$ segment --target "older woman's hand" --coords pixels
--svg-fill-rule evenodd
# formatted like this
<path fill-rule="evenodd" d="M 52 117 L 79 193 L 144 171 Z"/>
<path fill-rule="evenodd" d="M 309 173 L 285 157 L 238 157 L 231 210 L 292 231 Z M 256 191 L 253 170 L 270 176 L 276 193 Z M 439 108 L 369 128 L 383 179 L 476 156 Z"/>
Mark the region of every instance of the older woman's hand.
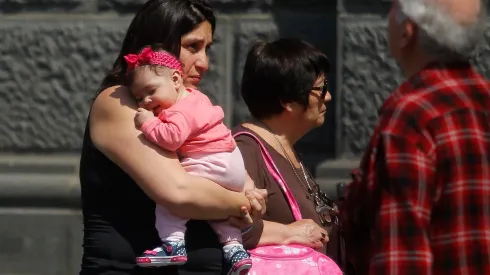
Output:
<path fill-rule="evenodd" d="M 291 236 L 288 241 L 288 243 L 301 244 L 315 249 L 319 249 L 326 245 L 328 241 L 328 232 L 323 228 L 310 219 L 305 219 L 298 221 L 294 222 L 288 225 L 288 227 L 292 235 Z"/>
<path fill-rule="evenodd" d="M 245 190 L 245 194 L 247 197 L 250 203 L 251 209 L 251 215 L 253 219 L 255 217 L 260 218 L 265 214 L 266 210 L 267 196 L 268 194 L 266 189 L 259 189 L 255 188 L 253 189 Z"/>
<path fill-rule="evenodd" d="M 252 225 L 254 220 L 260 219 L 264 214 L 266 210 L 267 196 L 267 190 L 263 189 L 258 189 L 254 188 L 254 189 L 245 190 L 244 193 L 249 200 L 251 209 L 250 213 L 244 205 L 241 209 L 242 217 L 230 217 L 229 222 L 234 226 L 238 228 L 242 229 L 242 231 L 247 230 Z"/>

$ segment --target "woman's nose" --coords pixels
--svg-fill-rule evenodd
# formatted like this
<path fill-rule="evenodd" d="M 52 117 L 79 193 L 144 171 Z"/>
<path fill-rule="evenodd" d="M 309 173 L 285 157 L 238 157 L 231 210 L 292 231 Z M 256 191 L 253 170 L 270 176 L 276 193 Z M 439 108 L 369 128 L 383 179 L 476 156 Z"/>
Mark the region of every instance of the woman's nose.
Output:
<path fill-rule="evenodd" d="M 328 90 L 325 96 L 324 101 L 324 102 L 328 102 L 331 101 L 332 98 L 330 93 Z"/>
<path fill-rule="evenodd" d="M 200 73 L 204 73 L 208 70 L 209 66 L 209 61 L 207 53 L 204 50 L 198 57 L 195 63 L 196 70 Z"/>

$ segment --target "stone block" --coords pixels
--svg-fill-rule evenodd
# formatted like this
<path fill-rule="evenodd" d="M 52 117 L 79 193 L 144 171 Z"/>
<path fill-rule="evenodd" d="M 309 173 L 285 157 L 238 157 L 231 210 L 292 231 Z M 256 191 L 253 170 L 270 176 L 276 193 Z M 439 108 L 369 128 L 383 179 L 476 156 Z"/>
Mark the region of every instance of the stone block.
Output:
<path fill-rule="evenodd" d="M 387 14 L 390 9 L 392 4 L 392 0 L 339 0 L 339 10 L 349 13 L 362 14 Z"/>
<path fill-rule="evenodd" d="M 78 274 L 80 266 L 81 260 L 82 226 L 82 219 L 79 211 L 63 210 L 35 209 L 7 208 L 0 208 L 0 274 L 24 274 L 47 275 L 55 275 Z"/>
<path fill-rule="evenodd" d="M 113 11 L 123 13 L 134 13 L 138 11 L 138 9 L 148 0 L 98 0 L 98 9 L 101 11 Z"/>
<path fill-rule="evenodd" d="M 2 20 L 0 24 L 0 35 L 2 39 L 0 46 L 0 98 L 0 151 L 30 152 L 73 151 L 81 147 L 81 140 L 90 104 L 104 75 L 110 67 L 118 51 L 128 20 L 124 19 L 102 19 L 98 20 L 68 19 L 58 20 L 32 20 L 28 21 L 14 20 Z"/>
<path fill-rule="evenodd" d="M 387 14 L 391 7 L 393 0 L 337 0 L 339 3 L 339 10 L 343 12 L 359 14 Z M 490 11 L 490 6 L 487 4 L 487 11 Z"/>
<path fill-rule="evenodd" d="M 345 157 L 355 157 L 361 155 L 369 139 L 378 117 L 378 110 L 385 99 L 403 80 L 401 72 L 393 59 L 388 52 L 386 36 L 386 24 L 384 19 L 373 17 L 348 16 L 341 18 L 341 45 L 340 76 L 341 80 L 340 97 L 340 111 L 341 115 L 339 119 L 340 133 L 338 137 L 338 143 L 341 148 L 340 153 Z"/>
<path fill-rule="evenodd" d="M 2 155 L 0 158 L 0 207 L 37 207 L 68 208 L 75 209 L 80 208 L 80 185 L 78 177 L 78 165 L 80 157 L 75 155 L 71 156 L 22 156 Z"/>
<path fill-rule="evenodd" d="M 278 9 L 307 10 L 320 10 L 335 9 L 337 1 L 333 0 L 326 1 L 324 0 L 209 0 L 210 3 L 215 10 L 221 13 L 242 13 L 265 12 Z M 102 11 L 114 11 L 124 13 L 132 13 L 137 11 L 146 0 L 99 0 L 98 8 Z"/>
<path fill-rule="evenodd" d="M 68 12 L 95 11 L 93 8 L 96 6 L 92 4 L 97 0 L 0 0 L 0 12 L 6 13 L 25 12 L 53 12 L 51 11 L 60 12 Z"/>
<path fill-rule="evenodd" d="M 480 50 L 478 52 L 477 57 L 473 60 L 473 64 L 476 66 L 477 70 L 488 78 L 490 78 L 490 22 L 487 22 L 487 27 L 483 37 Z"/>
<path fill-rule="evenodd" d="M 212 4 L 218 11 L 225 12 L 255 12 L 259 11 L 263 12 L 276 10 L 281 9 L 308 11 L 315 10 L 326 10 L 330 8 L 335 8 L 336 4 L 336 0 L 331 0 L 327 1 L 323 0 L 209 0 Z"/>
<path fill-rule="evenodd" d="M 53 207 L 80 208 L 80 185 L 78 177 L 74 175 L 69 176 L 65 175 L 19 174 L 13 174 L 9 175 L 0 175 L 0 207 Z"/>
<path fill-rule="evenodd" d="M 0 157 L 0 175 L 15 174 L 31 174 L 54 175 L 52 174 L 61 175 L 76 175 L 78 172 L 78 168 L 80 159 L 79 155 L 44 156 L 28 155 L 2 155 Z"/>
<path fill-rule="evenodd" d="M 273 0 L 209 0 L 210 4 L 218 11 L 227 13 L 230 12 L 242 12 L 252 10 L 261 10 L 268 9 L 273 5 Z M 148 0 L 100 0 L 98 6 L 101 11 L 108 11 L 106 10 L 114 11 L 122 13 L 134 13 Z"/>

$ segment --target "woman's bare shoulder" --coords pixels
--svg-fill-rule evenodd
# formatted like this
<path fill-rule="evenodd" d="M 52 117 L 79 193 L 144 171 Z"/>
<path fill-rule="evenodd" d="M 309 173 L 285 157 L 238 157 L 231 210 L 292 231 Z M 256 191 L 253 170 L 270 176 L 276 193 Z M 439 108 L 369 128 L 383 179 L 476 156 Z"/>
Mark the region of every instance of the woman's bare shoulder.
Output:
<path fill-rule="evenodd" d="M 104 147 L 115 138 L 120 139 L 128 134 L 133 137 L 136 130 L 134 123 L 134 116 L 136 112 L 137 106 L 136 102 L 130 93 L 128 88 L 124 86 L 114 86 L 106 89 L 99 94 L 93 103 L 90 116 L 90 129 L 92 139 L 97 148 Z"/>
<path fill-rule="evenodd" d="M 134 99 L 131 95 L 129 89 L 125 86 L 112 86 L 102 91 L 96 98 L 92 106 L 91 114 L 96 116 L 103 115 L 110 115 L 114 113 L 122 112 L 136 109 L 136 103 Z"/>

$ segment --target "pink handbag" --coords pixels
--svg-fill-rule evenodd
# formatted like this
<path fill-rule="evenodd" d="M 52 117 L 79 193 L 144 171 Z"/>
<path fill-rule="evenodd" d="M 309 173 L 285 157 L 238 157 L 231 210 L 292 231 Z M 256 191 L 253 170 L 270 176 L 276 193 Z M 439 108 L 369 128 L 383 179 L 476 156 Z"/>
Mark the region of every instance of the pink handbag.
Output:
<path fill-rule="evenodd" d="M 258 247 L 249 251 L 253 264 L 251 269 L 248 274 L 251 275 L 264 275 L 268 274 L 281 275 L 288 275 L 292 274 L 299 275 L 313 275 L 317 274 L 328 275 L 342 275 L 343 273 L 337 264 L 327 256 L 311 248 L 300 245 L 270 245 Z M 246 135 L 253 138 L 259 145 L 264 161 L 269 172 L 278 183 L 285 195 L 291 208 L 294 217 L 297 221 L 303 219 L 297 203 L 288 186 L 286 185 L 284 180 L 266 148 L 259 138 L 249 132 L 242 131 L 234 134 L 234 138 L 240 135 Z"/>

